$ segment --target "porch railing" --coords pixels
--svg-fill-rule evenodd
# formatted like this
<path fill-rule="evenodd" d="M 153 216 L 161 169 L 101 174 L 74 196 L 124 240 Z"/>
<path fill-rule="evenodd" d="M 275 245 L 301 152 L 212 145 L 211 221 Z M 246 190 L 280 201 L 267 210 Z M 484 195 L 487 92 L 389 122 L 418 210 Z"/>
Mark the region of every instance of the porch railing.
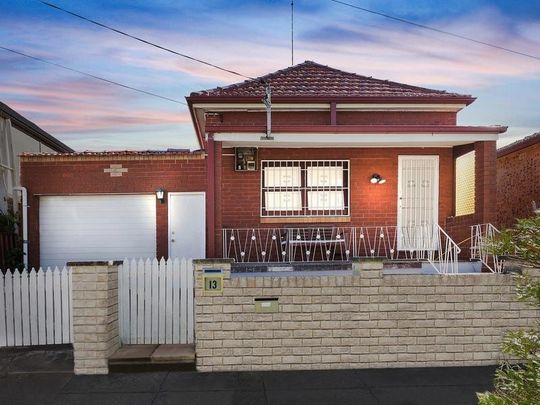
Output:
<path fill-rule="evenodd" d="M 490 223 L 486 223 L 484 224 L 479 224 L 471 226 L 471 260 L 479 260 L 489 270 L 494 273 L 498 273 L 502 272 L 503 264 L 503 260 L 496 255 L 491 253 L 489 247 L 500 232 L 497 228 Z"/>
<path fill-rule="evenodd" d="M 453 240 L 438 226 L 424 226 L 403 227 L 391 226 L 345 227 L 287 227 L 263 228 L 223 229 L 223 258 L 231 258 L 240 263 L 279 263 L 349 261 L 354 257 L 385 257 L 391 260 L 406 260 L 425 261 L 431 263 L 438 272 L 445 273 L 457 272 L 457 256 L 460 250 Z"/>

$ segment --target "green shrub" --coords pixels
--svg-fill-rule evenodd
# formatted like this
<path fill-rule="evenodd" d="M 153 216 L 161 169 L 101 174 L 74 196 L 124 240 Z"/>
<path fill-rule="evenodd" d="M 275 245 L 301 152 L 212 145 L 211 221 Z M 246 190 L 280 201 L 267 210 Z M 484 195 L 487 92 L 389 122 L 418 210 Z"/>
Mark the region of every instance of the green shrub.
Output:
<path fill-rule="evenodd" d="M 503 340 L 502 347 L 502 352 L 510 358 L 518 361 L 516 365 L 505 360 L 496 372 L 494 392 L 478 393 L 479 405 L 531 405 L 540 403 L 540 322 L 535 327 L 527 330 L 512 331 L 507 333 Z M 493 253 L 510 257 L 525 266 L 534 267 L 540 267 L 540 217 L 519 220 L 514 228 L 501 233 L 500 237 L 492 244 Z M 540 280 L 534 280 L 528 275 L 515 274 L 517 298 L 521 301 L 540 309 Z"/>

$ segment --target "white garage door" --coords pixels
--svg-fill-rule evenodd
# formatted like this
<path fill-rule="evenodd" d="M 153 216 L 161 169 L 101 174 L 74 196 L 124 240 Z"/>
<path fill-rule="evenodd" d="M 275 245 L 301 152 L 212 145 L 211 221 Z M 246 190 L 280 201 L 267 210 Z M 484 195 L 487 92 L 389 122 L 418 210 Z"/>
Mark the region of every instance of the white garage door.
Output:
<path fill-rule="evenodd" d="M 85 261 L 122 260 L 126 258 L 156 258 L 156 201 L 154 195 L 95 195 L 93 196 L 44 196 L 40 198 L 40 258 L 41 266 L 62 266 L 69 261 Z"/>

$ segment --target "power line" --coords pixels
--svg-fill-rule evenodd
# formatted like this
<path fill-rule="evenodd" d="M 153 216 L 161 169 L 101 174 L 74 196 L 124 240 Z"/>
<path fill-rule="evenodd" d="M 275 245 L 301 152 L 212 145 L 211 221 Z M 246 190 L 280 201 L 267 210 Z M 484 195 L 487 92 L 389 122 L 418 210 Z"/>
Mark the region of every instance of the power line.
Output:
<path fill-rule="evenodd" d="M 462 35 L 417 23 L 401 18 L 382 13 L 338 0 L 330 0 L 330 1 L 353 8 L 369 13 L 387 18 L 396 21 L 439 33 L 486 46 L 490 47 L 537 60 L 540 60 L 540 57 L 493 44 Z"/>
<path fill-rule="evenodd" d="M 118 86 L 141 93 L 179 104 L 187 105 L 187 103 L 150 92 L 122 84 L 118 82 L 107 79 L 88 73 L 72 68 L 53 62 L 34 56 L 18 51 L 5 47 L 0 45 L 0 49 L 31 59 L 57 67 L 90 77 L 94 79 L 98 80 L 114 85 Z"/>
<path fill-rule="evenodd" d="M 247 76 L 240 73 L 194 57 L 188 55 L 171 49 L 128 33 L 99 22 L 76 13 L 72 12 L 54 4 L 44 1 L 38 0 L 43 4 L 81 19 L 106 29 L 110 30 L 119 34 L 130 38 L 173 54 L 220 70 L 238 76 L 248 79 L 254 79 L 253 77 Z"/>

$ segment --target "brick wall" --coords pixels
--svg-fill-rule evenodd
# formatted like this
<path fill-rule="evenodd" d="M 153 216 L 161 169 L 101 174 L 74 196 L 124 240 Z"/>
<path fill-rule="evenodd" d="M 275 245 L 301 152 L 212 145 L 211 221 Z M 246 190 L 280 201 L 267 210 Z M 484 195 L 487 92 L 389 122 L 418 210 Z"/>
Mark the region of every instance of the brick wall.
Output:
<path fill-rule="evenodd" d="M 502 228 L 510 227 L 515 223 L 516 219 L 528 217 L 533 214 L 532 207 L 532 200 L 540 207 L 540 143 L 537 143 L 501 156 L 497 158 L 497 219 L 498 225 Z"/>
<path fill-rule="evenodd" d="M 456 125 L 456 113 L 448 112 L 359 112 L 337 111 L 337 125 L 450 125 Z M 272 125 L 326 125 L 330 124 L 330 111 L 321 112 L 311 111 L 301 111 L 297 112 L 272 112 Z M 206 125 L 226 127 L 231 125 L 235 126 L 240 125 L 245 126 L 266 124 L 266 112 L 227 112 L 225 113 L 207 115 Z"/>
<path fill-rule="evenodd" d="M 464 259 L 468 257 L 470 252 L 470 234 L 472 225 L 486 223 L 495 223 L 496 217 L 496 201 L 497 197 L 496 176 L 496 143 L 493 141 L 482 141 L 471 144 L 454 147 L 454 161 L 457 157 L 474 150 L 475 152 L 475 199 L 474 206 L 476 211 L 472 214 L 459 216 L 455 216 L 455 188 L 453 191 L 453 196 L 454 204 L 451 215 L 445 219 L 444 224 L 446 230 L 453 240 L 460 244 L 461 251 L 460 258 Z M 455 176 L 455 167 L 452 167 L 452 176 Z"/>
<path fill-rule="evenodd" d="M 212 267 L 220 266 L 226 269 L 223 296 L 204 296 L 202 291 L 201 270 L 205 264 L 199 261 L 196 265 L 196 339 L 197 369 L 201 371 L 246 370 L 414 367 L 491 365 L 499 362 L 501 339 L 506 330 L 536 325 L 540 312 L 516 300 L 512 277 L 504 274 L 418 275 L 382 275 L 379 264 L 367 262 L 367 268 L 352 276 L 256 277 L 230 277 L 230 264 L 213 262 Z M 278 297 L 279 311 L 274 313 L 255 313 L 254 298 Z"/>
<path fill-rule="evenodd" d="M 293 160 L 298 159 L 350 159 L 351 215 L 350 223 L 341 223 L 340 226 L 353 226 L 396 225 L 397 217 L 397 197 L 398 155 L 439 155 L 439 223 L 444 223 L 445 218 L 453 214 L 453 153 L 451 148 L 362 148 L 301 149 L 258 148 L 258 170 L 253 172 L 234 172 L 234 149 L 224 148 L 222 156 L 221 187 L 221 206 L 217 210 L 223 228 L 261 227 L 260 210 L 260 160 L 271 159 Z M 378 173 L 388 180 L 384 185 L 374 185 L 370 183 L 372 173 Z M 291 224 L 280 223 L 266 226 L 291 226 Z M 221 242 L 217 242 L 216 247 L 221 250 Z"/>
<path fill-rule="evenodd" d="M 159 156 L 119 156 L 113 157 L 104 155 L 63 157 L 45 156 L 31 156 L 22 158 L 21 169 L 21 184 L 28 188 L 29 260 L 31 266 L 39 267 L 39 195 L 58 195 L 102 193 L 154 193 L 159 186 L 170 192 L 183 192 L 206 191 L 206 162 L 202 153 L 188 155 L 184 154 Z M 168 204 L 160 204 L 156 201 L 157 253 L 159 257 L 168 257 Z M 118 177 L 111 177 L 109 173 L 103 172 L 113 164 L 119 164 L 129 170 Z"/>
<path fill-rule="evenodd" d="M 483 141 L 481 142 L 475 142 L 475 167 L 476 175 L 475 179 L 476 183 L 475 202 L 475 214 L 479 215 L 482 223 L 495 223 L 497 214 L 496 209 L 497 194 L 496 179 L 496 141 Z"/>

